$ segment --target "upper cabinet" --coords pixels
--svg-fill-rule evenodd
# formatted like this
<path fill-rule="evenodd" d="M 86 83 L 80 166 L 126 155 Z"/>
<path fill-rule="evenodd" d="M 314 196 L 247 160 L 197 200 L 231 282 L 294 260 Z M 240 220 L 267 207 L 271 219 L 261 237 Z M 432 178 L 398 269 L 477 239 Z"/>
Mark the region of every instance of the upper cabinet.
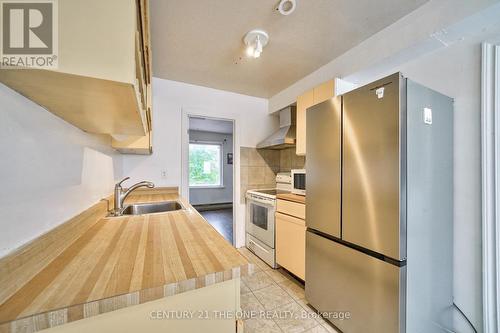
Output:
<path fill-rule="evenodd" d="M 306 109 L 320 103 L 335 96 L 334 80 L 329 80 L 297 97 L 296 130 L 296 154 L 300 156 L 306 155 Z"/>
<path fill-rule="evenodd" d="M 59 50 L 57 70 L 33 69 L 0 69 L 0 81 L 63 119 L 85 131 L 92 133 L 123 135 L 140 137 L 149 135 L 151 127 L 151 57 L 147 0 L 66 0 L 58 2 L 58 18 Z"/>

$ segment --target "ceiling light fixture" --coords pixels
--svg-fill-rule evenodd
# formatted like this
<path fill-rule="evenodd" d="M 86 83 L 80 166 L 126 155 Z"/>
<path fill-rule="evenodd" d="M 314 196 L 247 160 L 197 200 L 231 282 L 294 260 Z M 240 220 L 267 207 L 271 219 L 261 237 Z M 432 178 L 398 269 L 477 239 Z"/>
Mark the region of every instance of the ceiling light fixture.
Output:
<path fill-rule="evenodd" d="M 286 16 L 289 15 L 295 10 L 296 6 L 296 0 L 281 0 L 279 3 L 277 8 L 276 8 L 281 14 Z"/>
<path fill-rule="evenodd" d="M 246 54 L 250 57 L 256 58 L 260 57 L 264 47 L 266 46 L 269 40 L 269 36 L 265 31 L 256 29 L 251 31 L 250 31 L 244 36 L 243 40 L 246 46 Z"/>

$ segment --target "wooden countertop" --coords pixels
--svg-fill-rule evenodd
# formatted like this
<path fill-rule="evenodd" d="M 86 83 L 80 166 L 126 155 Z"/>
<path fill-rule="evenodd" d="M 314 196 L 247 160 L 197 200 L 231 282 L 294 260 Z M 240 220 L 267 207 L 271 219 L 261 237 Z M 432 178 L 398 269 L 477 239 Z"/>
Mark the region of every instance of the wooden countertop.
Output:
<path fill-rule="evenodd" d="M 0 260 L 0 332 L 14 331 L 27 327 L 34 331 L 172 295 L 245 275 L 253 270 L 253 266 L 234 248 L 193 208 L 176 194 L 141 191 L 141 195 L 131 195 L 126 202 L 149 202 L 171 200 L 180 200 L 187 210 L 157 214 L 112 218 L 106 218 L 106 203 L 100 203 L 71 220 Z"/>
<path fill-rule="evenodd" d="M 279 199 L 296 202 L 305 204 L 306 197 L 304 196 L 291 193 L 280 193 L 282 194 L 277 194 L 277 199 Z"/>

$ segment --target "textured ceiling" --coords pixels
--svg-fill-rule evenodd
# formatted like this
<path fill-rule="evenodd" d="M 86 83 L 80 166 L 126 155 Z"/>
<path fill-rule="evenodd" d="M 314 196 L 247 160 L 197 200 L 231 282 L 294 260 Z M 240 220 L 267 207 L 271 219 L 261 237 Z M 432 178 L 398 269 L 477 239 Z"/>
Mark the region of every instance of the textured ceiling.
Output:
<path fill-rule="evenodd" d="M 428 0 L 297 0 L 297 10 L 289 16 L 282 16 L 274 9 L 279 1 L 268 0 L 150 0 L 153 59 L 153 74 L 157 77 L 262 97 L 270 97 L 348 50 L 422 5 Z M 245 56 L 242 39 L 245 33 L 257 27 L 269 32 L 270 40 L 259 59 L 252 59 Z"/>

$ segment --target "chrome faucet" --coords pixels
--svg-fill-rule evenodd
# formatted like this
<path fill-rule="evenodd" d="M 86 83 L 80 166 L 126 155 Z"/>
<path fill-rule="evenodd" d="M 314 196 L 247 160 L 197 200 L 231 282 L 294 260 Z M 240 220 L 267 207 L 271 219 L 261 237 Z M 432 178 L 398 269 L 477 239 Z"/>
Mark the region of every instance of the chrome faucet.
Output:
<path fill-rule="evenodd" d="M 123 203 L 130 193 L 138 188 L 143 187 L 153 188 L 156 186 L 151 182 L 147 181 L 143 181 L 130 186 L 125 192 L 121 185 L 126 180 L 130 179 L 130 177 L 126 177 L 119 182 L 115 185 L 114 194 L 114 208 L 110 214 L 110 215 L 115 216 L 121 216 L 123 211 Z"/>

